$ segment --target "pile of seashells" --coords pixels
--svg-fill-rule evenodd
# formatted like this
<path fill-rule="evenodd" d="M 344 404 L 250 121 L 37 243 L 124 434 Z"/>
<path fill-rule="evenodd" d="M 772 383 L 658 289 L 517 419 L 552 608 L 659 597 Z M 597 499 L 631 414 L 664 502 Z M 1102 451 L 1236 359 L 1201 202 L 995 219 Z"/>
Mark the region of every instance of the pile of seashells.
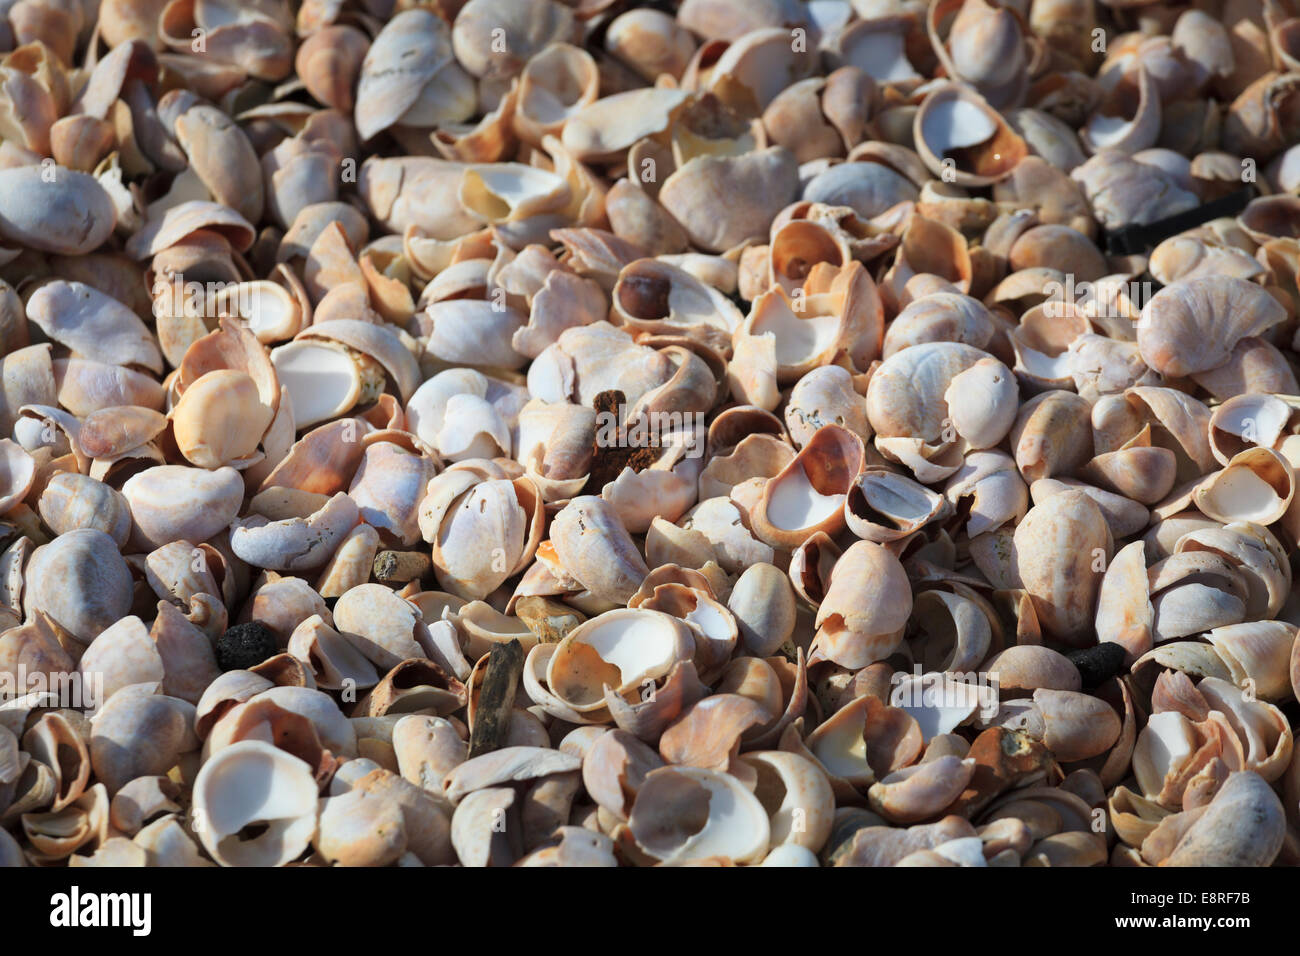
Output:
<path fill-rule="evenodd" d="M 1300 862 L 1299 652 L 1293 560 L 1299 543 L 1300 7 L 1296 0 L 682 0 L 0 0 L 0 865 L 321 865 L 1262 866 Z M 1116 239 L 1182 214 L 1183 222 L 1137 253 Z"/>

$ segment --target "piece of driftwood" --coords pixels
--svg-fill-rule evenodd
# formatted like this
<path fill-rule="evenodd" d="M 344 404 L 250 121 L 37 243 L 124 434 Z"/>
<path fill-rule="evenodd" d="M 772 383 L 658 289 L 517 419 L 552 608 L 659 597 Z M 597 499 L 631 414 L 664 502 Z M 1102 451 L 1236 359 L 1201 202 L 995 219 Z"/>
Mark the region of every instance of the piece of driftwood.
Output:
<path fill-rule="evenodd" d="M 524 661 L 522 645 L 517 638 L 507 643 L 496 645 L 490 652 L 472 724 L 468 758 L 473 758 L 495 750 L 502 746 L 508 734 L 514 700 Z"/>

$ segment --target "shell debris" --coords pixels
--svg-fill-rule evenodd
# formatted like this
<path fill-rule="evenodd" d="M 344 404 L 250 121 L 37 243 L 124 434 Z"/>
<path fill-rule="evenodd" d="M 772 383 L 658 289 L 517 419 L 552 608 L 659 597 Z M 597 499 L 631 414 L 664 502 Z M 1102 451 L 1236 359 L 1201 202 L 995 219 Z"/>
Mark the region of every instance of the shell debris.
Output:
<path fill-rule="evenodd" d="M 1300 529 L 1300 20 L 1295 3 L 1233 4 L 1230 26 L 1197 6 L 1090 0 L 682 0 L 21 1 L 0 6 L 0 864 L 52 866 L 1197 866 L 1294 864 L 1300 832 L 1300 640 L 1294 570 Z M 1141 254 L 1115 254 L 1118 232 L 1156 236 Z M 1201 207 L 1240 200 L 1240 213 L 1193 224 Z"/>

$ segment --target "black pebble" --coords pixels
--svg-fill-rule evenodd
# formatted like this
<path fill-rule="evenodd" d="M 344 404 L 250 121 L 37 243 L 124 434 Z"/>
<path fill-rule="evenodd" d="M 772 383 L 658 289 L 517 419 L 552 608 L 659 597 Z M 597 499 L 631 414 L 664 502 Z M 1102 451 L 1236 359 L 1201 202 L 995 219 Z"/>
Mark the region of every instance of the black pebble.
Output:
<path fill-rule="evenodd" d="M 1071 651 L 1065 655 L 1078 668 L 1083 688 L 1093 688 L 1103 683 L 1108 679 L 1123 672 L 1123 665 L 1126 651 L 1123 646 L 1114 642 L 1102 642 L 1092 647 Z"/>
<path fill-rule="evenodd" d="M 254 621 L 230 627 L 217 641 L 215 649 L 218 665 L 223 671 L 252 668 L 279 652 L 278 643 L 273 633 L 261 622 Z"/>

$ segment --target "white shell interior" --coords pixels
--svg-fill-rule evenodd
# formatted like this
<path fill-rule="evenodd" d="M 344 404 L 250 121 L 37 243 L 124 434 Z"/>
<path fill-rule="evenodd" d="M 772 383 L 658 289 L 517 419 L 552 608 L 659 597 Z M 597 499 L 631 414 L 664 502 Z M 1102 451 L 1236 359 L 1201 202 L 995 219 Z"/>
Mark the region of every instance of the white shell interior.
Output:
<path fill-rule="evenodd" d="M 1220 514 L 1231 517 L 1235 520 L 1252 521 L 1266 525 L 1274 520 L 1278 502 L 1277 492 L 1250 468 L 1237 466 L 1224 469 L 1205 491 L 1204 502 Z"/>
<path fill-rule="evenodd" d="M 770 837 L 770 825 L 767 815 L 759 801 L 732 776 L 692 767 L 676 767 L 676 771 L 690 776 L 709 792 L 709 813 L 704 827 L 689 839 L 673 859 L 695 859 L 716 856 L 743 861 L 765 852 Z"/>
<path fill-rule="evenodd" d="M 1183 715 L 1175 711 L 1168 711 L 1152 715 L 1138 739 L 1133 758 L 1133 770 L 1138 783 L 1145 795 L 1153 797 L 1162 790 L 1166 773 L 1173 767 L 1180 765 L 1192 755 L 1197 747 L 1194 727 Z"/>
<path fill-rule="evenodd" d="M 981 697 L 988 696 L 992 689 L 943 678 L 939 674 L 910 675 L 898 682 L 891 691 L 890 705 L 902 709 L 915 719 L 920 727 L 924 741 L 929 742 L 933 737 L 951 732 L 974 714 L 981 705 Z M 991 709 L 997 707 L 996 692 L 988 702 Z"/>
<path fill-rule="evenodd" d="M 1086 127 L 1086 135 L 1094 146 L 1098 149 L 1115 146 L 1123 141 L 1125 137 L 1129 135 L 1132 125 L 1132 120 L 1121 116 L 1111 116 L 1096 112 L 1089 120 Z"/>
<path fill-rule="evenodd" d="M 805 471 L 801 468 L 773 479 L 767 510 L 767 517 L 773 526 L 787 530 L 796 530 L 814 526 L 831 517 L 843 506 L 845 495 L 839 493 L 828 495 L 818 492 L 812 485 Z"/>
<path fill-rule="evenodd" d="M 869 74 L 879 83 L 897 83 L 917 79 L 919 76 L 906 56 L 904 49 L 904 35 L 899 31 L 860 31 L 853 39 L 846 53 L 849 60 Z"/>
<path fill-rule="evenodd" d="M 717 640 L 726 640 L 733 634 L 733 624 L 718 608 L 712 601 L 699 600 L 694 609 L 685 616 L 685 621 L 698 627 L 707 637 Z"/>
<path fill-rule="evenodd" d="M 947 96 L 934 99 L 927 107 L 922 123 L 922 135 L 925 142 L 936 156 L 941 156 L 950 150 L 971 147 L 986 141 L 994 135 L 997 129 L 996 122 L 977 104 L 958 96 Z"/>
<path fill-rule="evenodd" d="M 261 741 L 242 741 L 211 757 L 195 787 L 203 796 L 200 807 L 206 819 L 205 845 L 231 865 L 271 865 L 288 861 L 306 849 L 315 828 L 316 783 L 306 763 Z M 267 828 L 254 839 L 240 839 L 239 832 L 250 825 L 263 825 Z"/>
<path fill-rule="evenodd" d="M 660 675 L 673 663 L 675 646 L 674 633 L 656 615 L 649 613 L 633 613 L 622 615 L 614 615 L 582 636 L 585 643 L 592 647 L 603 660 L 619 669 L 623 688 L 640 684 L 642 680 Z"/>
<path fill-rule="evenodd" d="M 813 360 L 833 347 L 839 330 L 840 321 L 837 315 L 818 315 L 812 316 L 796 314 L 781 296 L 772 295 L 759 312 L 750 330 L 752 335 L 774 334 L 776 339 L 776 354 L 779 365 L 796 365 Z"/>
<path fill-rule="evenodd" d="M 810 750 L 830 773 L 849 779 L 872 773 L 866 758 L 866 744 L 863 734 L 866 722 L 866 711 L 856 706 L 852 712 L 830 724 L 825 725 L 825 732 L 808 741 Z"/>
<path fill-rule="evenodd" d="M 356 364 L 345 351 L 310 340 L 294 341 L 271 351 L 271 358 L 279 380 L 289 391 L 296 427 L 300 429 L 335 417 L 349 410 L 360 397 L 362 383 Z"/>

